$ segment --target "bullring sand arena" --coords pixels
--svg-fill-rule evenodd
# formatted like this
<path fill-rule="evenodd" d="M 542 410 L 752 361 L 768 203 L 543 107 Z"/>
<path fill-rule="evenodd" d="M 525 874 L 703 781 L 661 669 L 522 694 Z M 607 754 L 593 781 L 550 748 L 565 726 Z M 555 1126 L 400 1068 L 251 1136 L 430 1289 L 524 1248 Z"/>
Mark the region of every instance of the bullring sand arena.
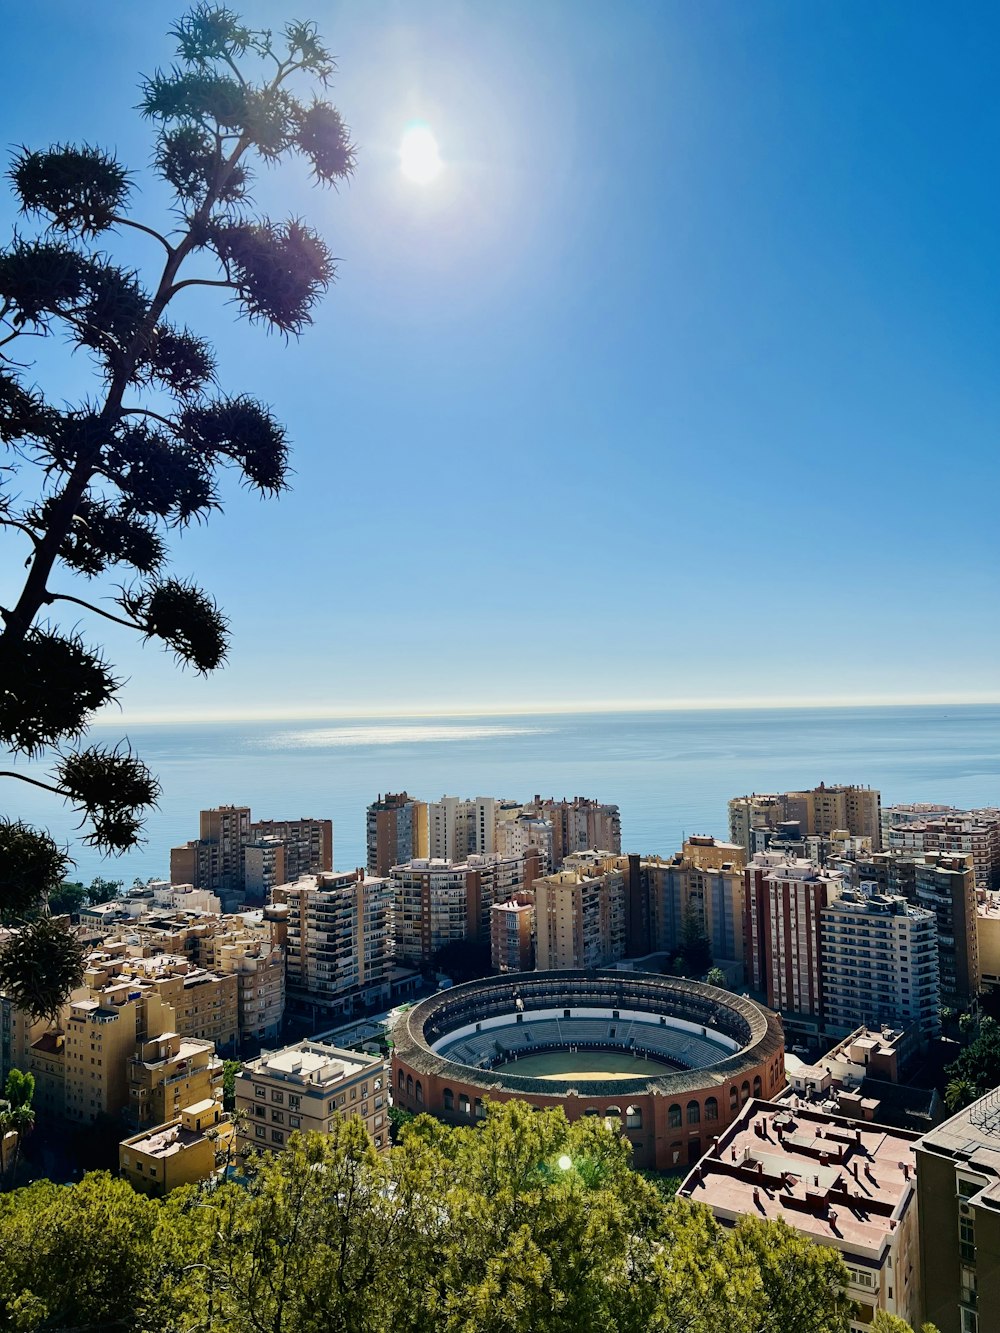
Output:
<path fill-rule="evenodd" d="M 537 1107 L 561 1106 L 570 1119 L 592 1114 L 617 1119 L 633 1145 L 635 1165 L 663 1170 L 683 1168 L 698 1159 L 711 1138 L 727 1126 L 750 1096 L 771 1098 L 784 1083 L 784 1043 L 778 1016 L 747 998 L 684 979 L 626 971 L 561 971 L 511 974 L 484 979 L 437 993 L 401 1014 L 392 1031 L 394 1103 L 416 1113 L 428 1111 L 451 1124 L 474 1123 L 485 1114 L 485 1100 L 521 1099 Z"/>

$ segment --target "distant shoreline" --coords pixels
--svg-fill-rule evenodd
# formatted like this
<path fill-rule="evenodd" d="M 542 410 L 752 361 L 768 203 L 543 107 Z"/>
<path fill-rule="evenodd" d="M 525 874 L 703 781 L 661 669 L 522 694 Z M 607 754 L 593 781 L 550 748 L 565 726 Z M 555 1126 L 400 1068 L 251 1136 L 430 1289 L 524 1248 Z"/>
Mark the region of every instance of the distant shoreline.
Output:
<path fill-rule="evenodd" d="M 126 726 L 188 726 L 201 725 L 388 721 L 457 720 L 557 716 L 563 717 L 687 713 L 805 713 L 828 712 L 994 708 L 1000 706 L 1000 696 L 992 698 L 910 698 L 847 700 L 797 700 L 788 702 L 760 699 L 743 700 L 655 701 L 530 705 L 432 709 L 393 709 L 235 712 L 167 715 L 135 711 L 97 719 L 91 725 L 111 729 Z"/>

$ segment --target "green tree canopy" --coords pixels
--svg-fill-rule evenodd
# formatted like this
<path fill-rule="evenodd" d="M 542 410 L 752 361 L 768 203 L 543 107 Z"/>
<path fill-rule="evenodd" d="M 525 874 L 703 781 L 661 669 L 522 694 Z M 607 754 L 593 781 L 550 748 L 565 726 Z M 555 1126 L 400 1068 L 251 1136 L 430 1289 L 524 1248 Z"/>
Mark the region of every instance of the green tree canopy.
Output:
<path fill-rule="evenodd" d="M 9 174 L 26 222 L 0 256 L 0 527 L 25 546 L 23 585 L 0 611 L 0 746 L 16 756 L 47 759 L 48 773 L 7 768 L 2 775 L 50 790 L 78 813 L 84 841 L 104 852 L 122 853 L 140 841 L 145 811 L 158 800 L 159 782 L 128 746 L 87 743 L 90 720 L 117 697 L 122 683 L 90 630 L 74 628 L 81 617 L 112 622 L 161 645 L 183 665 L 205 673 L 222 666 L 228 650 L 227 620 L 209 593 L 168 567 L 168 537 L 221 507 L 220 474 L 228 468 L 262 496 L 277 494 L 288 485 L 288 444 L 283 427 L 268 406 L 240 388 L 220 385 L 213 348 L 183 322 L 190 288 L 216 288 L 229 294 L 241 316 L 285 336 L 301 334 L 336 271 L 322 238 L 299 218 L 276 219 L 254 213 L 254 170 L 298 156 L 316 183 L 334 185 L 352 174 L 355 154 L 340 113 L 324 98 L 335 64 L 312 23 L 287 23 L 277 32 L 252 30 L 227 8 L 201 3 L 175 23 L 176 62 L 142 81 L 140 111 L 154 127 L 154 169 L 173 193 L 170 220 L 161 226 L 135 216 L 133 174 L 108 151 L 66 142 L 17 150 Z M 0 914 L 21 936 L 0 951 L 0 985 L 34 1013 L 51 1014 L 81 973 L 82 959 L 64 928 L 44 919 L 48 896 L 65 878 L 68 855 L 45 835 L 14 818 L 0 821 Z M 44 377 L 29 362 L 33 339 L 56 340 L 86 359 L 93 374 L 92 391 L 69 402 L 47 358 Z M 150 261 L 138 271 L 113 259 L 114 241 L 126 229 L 149 248 Z"/>
<path fill-rule="evenodd" d="M 0 1328 L 120 1327 L 144 1330 L 199 1327 L 217 1333 L 461 1333 L 719 1333 L 849 1333 L 851 1306 L 842 1293 L 848 1276 L 839 1256 L 783 1225 L 747 1219 L 732 1229 L 721 1228 L 708 1210 L 687 1200 L 670 1201 L 630 1166 L 631 1149 L 618 1130 L 590 1117 L 570 1125 L 561 1111 L 536 1112 L 517 1102 L 491 1107 L 480 1128 L 449 1129 L 425 1115 L 413 1119 L 389 1154 L 378 1154 L 358 1120 L 335 1121 L 330 1137 L 293 1135 L 288 1151 L 249 1162 L 247 1184 L 176 1191 L 162 1202 L 134 1194 L 126 1183 L 95 1173 L 77 1187 L 33 1186 L 0 1200 Z"/>

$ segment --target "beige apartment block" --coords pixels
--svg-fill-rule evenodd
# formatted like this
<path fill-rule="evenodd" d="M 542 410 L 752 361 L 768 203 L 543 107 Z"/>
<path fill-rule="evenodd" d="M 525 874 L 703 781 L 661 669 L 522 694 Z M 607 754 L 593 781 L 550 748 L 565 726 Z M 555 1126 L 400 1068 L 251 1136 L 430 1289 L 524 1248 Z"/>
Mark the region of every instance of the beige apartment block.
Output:
<path fill-rule="evenodd" d="M 854 785 L 831 786 L 821 783 L 815 789 L 780 793 L 746 795 L 728 801 L 730 840 L 741 844 L 749 856 L 753 851 L 753 830 L 761 828 L 774 829 L 786 821 L 798 821 L 805 836 L 821 835 L 827 837 L 840 830 L 854 837 L 870 838 L 872 847 L 876 851 L 882 847 L 881 800 L 877 790 Z"/>
<path fill-rule="evenodd" d="M 984 810 L 939 815 L 919 821 L 914 820 L 889 830 L 889 844 L 892 849 L 918 856 L 933 854 L 971 856 L 977 892 L 985 894 L 1000 887 L 1000 810 Z"/>
<path fill-rule="evenodd" d="M 268 901 L 273 887 L 288 881 L 286 845 L 278 836 L 265 836 L 249 841 L 244 848 L 244 892 L 247 903 L 262 905 Z"/>
<path fill-rule="evenodd" d="M 927 852 L 914 866 L 916 904 L 933 914 L 936 920 L 941 997 L 946 1002 L 964 1003 L 977 995 L 980 988 L 980 967 L 977 922 L 977 896 L 974 857 L 970 854 L 949 854 Z"/>
<path fill-rule="evenodd" d="M 235 976 L 237 985 L 239 1037 L 241 1041 L 273 1041 L 280 1032 L 285 1006 L 285 950 L 257 941 L 236 941 L 223 945 L 217 952 L 217 969 L 224 975 Z"/>
<path fill-rule="evenodd" d="M 235 975 L 237 990 L 237 1022 L 239 1042 L 274 1040 L 280 1031 L 285 1005 L 285 965 L 284 942 L 287 932 L 287 909 L 266 907 L 261 912 L 221 916 L 177 913 L 149 914 L 133 923 L 124 934 L 108 938 L 102 947 L 107 951 L 118 950 L 132 957 L 152 958 L 162 953 L 184 956 L 193 967 L 228 978 Z M 210 1032 L 181 1032 L 185 1035 L 211 1036 Z"/>
<path fill-rule="evenodd" d="M 138 1042 L 124 1069 L 128 1091 L 128 1119 L 139 1127 L 162 1124 L 177 1118 L 184 1107 L 208 1100 L 222 1101 L 222 1061 L 217 1057 L 212 1043 L 183 1037 L 175 1031 L 165 1031 Z"/>
<path fill-rule="evenodd" d="M 551 875 L 538 878 L 534 883 L 536 930 L 536 965 L 539 970 L 599 967 L 615 962 L 626 956 L 627 938 L 627 897 L 628 859 L 602 853 L 593 861 L 584 854 L 578 861 Z"/>
<path fill-rule="evenodd" d="M 429 964 L 441 948 L 450 943 L 466 941 L 487 945 L 490 939 L 490 913 L 493 905 L 529 888 L 534 881 L 537 859 L 532 848 L 525 856 L 473 855 L 458 863 L 447 859 L 420 858 L 393 868 L 390 877 L 393 901 L 394 955 L 415 965 Z"/>
<path fill-rule="evenodd" d="M 64 1116 L 66 1101 L 66 1064 L 65 1035 L 60 1029 L 45 1031 L 32 1043 L 24 1063 L 19 1067 L 31 1072 L 35 1079 L 33 1105 L 38 1115 L 47 1119 Z"/>
<path fill-rule="evenodd" d="M 64 1078 L 65 1114 L 71 1121 L 88 1125 L 103 1115 L 117 1116 L 129 1105 L 128 1062 L 135 1049 L 139 1025 L 141 998 L 131 995 L 127 987 L 114 987 L 70 1001 L 63 1024 L 65 1072 Z"/>
<path fill-rule="evenodd" d="M 551 863 L 553 867 L 561 867 L 566 857 L 574 853 L 594 849 L 605 849 L 614 854 L 621 854 L 621 831 L 619 806 L 581 797 L 558 800 L 536 796 L 524 808 L 525 812 L 548 820 L 552 826 L 552 846 Z"/>
<path fill-rule="evenodd" d="M 274 904 L 286 906 L 288 913 L 287 956 L 287 982 L 290 995 L 320 1007 L 352 1009 L 356 1004 L 377 1004 L 389 1001 L 392 950 L 391 933 L 392 888 L 389 879 L 367 876 L 363 870 L 310 876 L 273 889 Z"/>
<path fill-rule="evenodd" d="M 426 803 L 410 797 L 407 792 L 382 794 L 367 808 L 366 821 L 367 855 L 367 870 L 369 875 L 376 877 L 387 877 L 393 866 L 428 855 L 428 808 Z"/>
<path fill-rule="evenodd" d="M 686 922 L 694 920 L 709 942 L 714 961 L 742 964 L 745 956 L 743 920 L 744 872 L 746 856 L 741 845 L 717 840 L 709 836 L 693 836 L 684 843 L 682 851 L 669 858 L 633 859 L 632 876 L 638 887 L 639 908 L 633 905 L 632 912 L 641 911 L 649 921 L 647 949 L 672 954 L 682 946 Z M 630 948 L 640 949 L 640 940 Z"/>
<path fill-rule="evenodd" d="M 543 816 L 524 812 L 519 809 L 509 813 L 509 818 L 503 810 L 497 826 L 496 845 L 498 854 L 504 857 L 525 856 L 532 848 L 538 853 L 538 874 L 549 874 L 554 868 L 554 828 L 551 820 Z"/>
<path fill-rule="evenodd" d="M 125 973 L 155 989 L 174 1010 L 176 1030 L 181 1035 L 211 1041 L 220 1052 L 234 1051 L 239 1042 L 239 1011 L 238 980 L 234 975 L 224 975 L 199 967 L 183 956 L 159 955 L 152 958 L 131 959 L 122 967 Z"/>
<path fill-rule="evenodd" d="M 472 855 L 492 855 L 496 850 L 496 829 L 500 802 L 492 797 L 463 798 L 444 796 L 440 800 L 427 804 L 428 856 L 432 859 L 444 859 L 460 862 Z"/>
<path fill-rule="evenodd" d="M 919 1220 L 916 1157 L 918 1134 L 855 1121 L 808 1108 L 750 1100 L 737 1119 L 690 1170 L 678 1194 L 708 1207 L 721 1224 L 732 1227 L 744 1216 L 783 1221 L 808 1240 L 837 1252 L 848 1269 L 847 1295 L 858 1304 L 851 1329 L 867 1330 L 879 1309 L 895 1315 L 918 1328 L 920 1315 L 921 1230 L 927 1207 L 921 1182 Z M 936 1229 L 938 1212 L 931 1212 L 931 1223 Z M 952 1333 L 952 1327 L 941 1324 L 941 1333 Z"/>
<path fill-rule="evenodd" d="M 222 806 L 200 812 L 199 838 L 170 850 L 170 878 L 172 883 L 185 883 L 226 895 L 245 895 L 247 878 L 247 850 L 252 849 L 250 867 L 253 890 L 258 897 L 268 877 L 281 873 L 283 878 L 298 878 L 305 873 L 331 871 L 333 858 L 333 823 L 327 819 L 300 818 L 293 820 L 253 820 L 249 806 Z M 282 845 L 280 857 L 276 851 L 278 842 Z"/>
<path fill-rule="evenodd" d="M 309 1041 L 302 1041 L 246 1063 L 236 1077 L 236 1099 L 239 1148 L 244 1152 L 256 1149 L 282 1150 L 292 1133 L 312 1131 L 327 1135 L 336 1119 L 355 1115 L 362 1120 L 376 1147 L 382 1150 L 389 1148 L 388 1095 L 388 1064 L 381 1059 Z"/>
<path fill-rule="evenodd" d="M 207 1099 L 182 1109 L 178 1117 L 164 1124 L 160 1124 L 122 1141 L 119 1146 L 119 1171 L 137 1191 L 162 1197 L 179 1186 L 203 1182 L 215 1175 L 234 1135 L 234 1125 L 224 1113 L 220 1102 Z"/>

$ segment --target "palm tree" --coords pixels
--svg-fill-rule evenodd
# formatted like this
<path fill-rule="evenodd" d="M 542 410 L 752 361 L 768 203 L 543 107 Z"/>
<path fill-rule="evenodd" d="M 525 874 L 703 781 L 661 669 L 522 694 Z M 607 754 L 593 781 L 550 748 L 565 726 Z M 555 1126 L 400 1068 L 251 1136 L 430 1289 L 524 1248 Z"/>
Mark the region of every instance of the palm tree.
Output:
<path fill-rule="evenodd" d="M 15 1185 L 22 1141 L 35 1125 L 35 1115 L 32 1105 L 35 1082 L 33 1074 L 14 1068 L 9 1073 L 5 1088 L 5 1097 L 0 1103 L 0 1136 L 12 1132 L 16 1135 L 9 1172 L 11 1183 Z"/>
<path fill-rule="evenodd" d="M 948 1110 L 954 1112 L 959 1110 L 968 1105 L 978 1097 L 978 1089 L 971 1080 L 964 1078 L 957 1078 L 950 1081 L 946 1088 L 944 1101 Z"/>

